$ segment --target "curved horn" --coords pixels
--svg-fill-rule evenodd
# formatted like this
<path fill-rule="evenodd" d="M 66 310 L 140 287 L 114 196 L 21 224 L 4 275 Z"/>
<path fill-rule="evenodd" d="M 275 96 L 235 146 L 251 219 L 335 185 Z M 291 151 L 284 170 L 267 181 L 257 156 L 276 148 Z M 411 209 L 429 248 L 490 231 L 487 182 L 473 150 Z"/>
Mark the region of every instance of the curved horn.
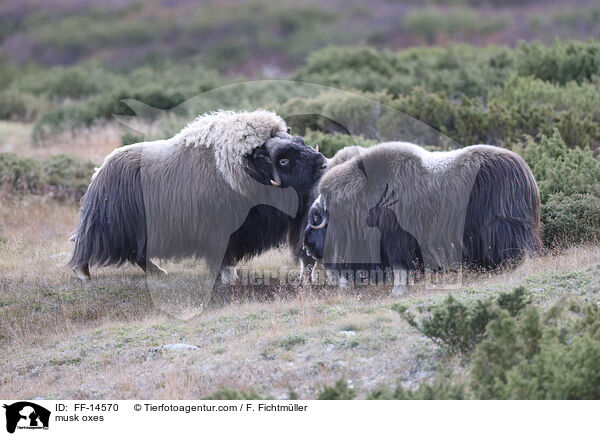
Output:
<path fill-rule="evenodd" d="M 327 220 L 324 216 L 322 222 L 318 225 L 314 225 L 310 223 L 309 222 L 309 227 L 316 230 L 324 228 L 327 224 Z"/>
<path fill-rule="evenodd" d="M 315 144 L 315 151 L 318 152 L 319 152 L 319 145 L 317 144 Z"/>
<path fill-rule="evenodd" d="M 273 186 L 280 187 L 282 183 L 280 178 L 276 170 L 273 170 L 273 179 L 270 180 L 270 181 Z"/>
<path fill-rule="evenodd" d="M 327 222 L 328 221 L 324 220 L 320 224 L 316 226 L 312 224 L 309 224 L 309 227 L 313 229 L 320 229 L 324 228 L 327 224 Z"/>

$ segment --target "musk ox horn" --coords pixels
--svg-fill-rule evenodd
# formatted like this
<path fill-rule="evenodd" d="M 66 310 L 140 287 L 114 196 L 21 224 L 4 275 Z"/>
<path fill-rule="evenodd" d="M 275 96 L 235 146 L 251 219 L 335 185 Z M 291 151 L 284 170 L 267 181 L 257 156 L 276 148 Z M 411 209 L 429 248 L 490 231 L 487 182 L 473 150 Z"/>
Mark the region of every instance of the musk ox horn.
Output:
<path fill-rule="evenodd" d="M 270 180 L 270 181 L 273 186 L 280 187 L 282 183 L 280 178 L 279 175 L 275 169 L 273 172 L 273 179 Z"/>
<path fill-rule="evenodd" d="M 322 222 L 318 225 L 314 225 L 309 223 L 310 228 L 317 230 L 320 229 L 324 228 L 327 224 L 327 220 L 324 216 Z"/>

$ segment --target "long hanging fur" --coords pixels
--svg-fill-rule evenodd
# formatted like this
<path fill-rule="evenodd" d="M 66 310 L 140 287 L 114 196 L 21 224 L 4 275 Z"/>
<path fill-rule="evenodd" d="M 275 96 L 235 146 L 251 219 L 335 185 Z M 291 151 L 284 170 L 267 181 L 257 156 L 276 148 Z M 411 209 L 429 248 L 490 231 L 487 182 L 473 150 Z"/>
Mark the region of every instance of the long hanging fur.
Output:
<path fill-rule="evenodd" d="M 239 112 L 221 111 L 199 117 L 171 139 L 135 144 L 117 149 L 106 158 L 102 166 L 98 168 L 82 201 L 81 216 L 75 235 L 75 246 L 69 263 L 71 267 L 101 266 L 129 262 L 135 263 L 144 268 L 149 257 L 176 258 L 192 255 L 212 260 L 211 269 L 218 268 L 228 244 L 230 234 L 242 225 L 250 209 L 259 204 L 283 211 L 262 221 L 271 229 L 256 229 L 258 235 L 267 234 L 266 242 L 242 249 L 250 252 L 257 251 L 286 237 L 289 215 L 296 216 L 297 199 L 291 188 L 281 189 L 261 184 L 252 179 L 244 169 L 244 156 L 253 149 L 261 146 L 269 138 L 286 130 L 285 122 L 271 111 Z M 216 259 L 215 253 L 223 253 L 220 259 Z"/>
<path fill-rule="evenodd" d="M 517 154 L 501 148 L 485 145 L 476 145 L 449 152 L 429 152 L 413 143 L 383 143 L 360 151 L 353 157 L 344 156 L 342 163 L 329 169 L 319 183 L 318 191 L 329 215 L 323 258 L 325 264 L 335 268 L 350 268 L 359 264 L 361 269 L 366 265 L 415 267 L 419 265 L 434 269 L 464 262 L 485 267 L 494 267 L 540 249 L 540 203 L 538 187 L 528 166 Z M 396 199 L 378 222 L 383 228 L 366 225 L 370 214 L 383 212 L 374 208 L 386 193 L 387 189 Z M 401 243 L 411 245 L 407 248 L 393 247 Z M 388 247 L 381 253 L 380 246 Z"/>

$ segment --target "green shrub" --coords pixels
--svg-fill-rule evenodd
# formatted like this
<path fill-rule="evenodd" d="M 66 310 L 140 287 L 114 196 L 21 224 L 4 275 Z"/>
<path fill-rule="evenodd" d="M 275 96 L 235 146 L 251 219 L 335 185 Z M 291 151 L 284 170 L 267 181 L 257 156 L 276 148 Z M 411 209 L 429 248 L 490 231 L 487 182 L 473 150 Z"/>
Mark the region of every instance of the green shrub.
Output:
<path fill-rule="evenodd" d="M 545 46 L 539 43 L 521 43 L 517 49 L 516 58 L 517 71 L 519 75 L 530 75 L 543 80 L 564 84 L 570 81 L 574 81 L 580 84 L 591 79 L 600 72 L 600 45 L 594 41 L 583 42 L 579 41 L 564 41 L 556 40 L 552 46 Z"/>
<path fill-rule="evenodd" d="M 490 88 L 505 83 L 514 67 L 512 53 L 508 48 L 492 46 L 480 48 L 454 44 L 444 47 L 413 48 L 395 52 L 364 47 L 353 48 L 345 47 L 332 47 L 310 54 L 306 66 L 299 69 L 294 75 L 294 79 L 346 89 L 355 89 L 365 92 L 379 92 L 385 90 L 395 96 L 408 93 L 416 86 L 422 86 L 427 92 L 443 92 L 447 94 L 462 94 L 472 97 L 479 96 L 485 99 Z"/>
<path fill-rule="evenodd" d="M 541 136 L 538 140 L 528 137 L 526 146 L 521 153 L 531 168 L 539 187 L 542 204 L 541 217 L 543 242 L 550 248 L 585 242 L 596 242 L 600 234 L 600 162 L 589 149 L 582 149 L 578 147 L 568 148 L 556 128 L 551 137 Z"/>
<path fill-rule="evenodd" d="M 33 96 L 16 90 L 11 89 L 0 92 L 0 119 L 17 121 L 30 122 L 34 120 L 47 106 L 47 103 Z"/>
<path fill-rule="evenodd" d="M 413 391 L 407 391 L 398 386 L 394 392 L 384 387 L 371 393 L 368 398 L 387 399 L 434 399 L 457 398 L 494 399 L 600 399 L 600 309 L 595 303 L 582 306 L 561 301 L 546 311 L 528 303 L 525 289 L 520 287 L 509 293 L 500 294 L 493 303 L 489 300 L 463 305 L 451 297 L 432 309 L 432 315 L 417 322 L 402 306 L 394 307 L 409 323 L 435 342 L 454 349 L 463 349 L 469 368 L 469 392 L 465 391 L 464 386 L 452 383 L 447 375 L 440 374 L 433 384 L 423 384 Z M 564 307 L 570 307 L 566 315 Z"/>
<path fill-rule="evenodd" d="M 94 163 L 65 155 L 55 155 L 43 160 L 38 160 L 31 158 L 23 157 L 10 153 L 0 153 L 0 187 L 6 192 L 16 195 L 30 194 L 39 195 L 50 195 L 61 200 L 78 201 L 85 192 L 94 170 Z"/>
<path fill-rule="evenodd" d="M 40 162 L 32 158 L 21 157 L 12 153 L 0 153 L 0 185 L 2 189 L 10 193 L 20 194 L 23 193 L 41 193 L 44 182 L 42 168 Z"/>
<path fill-rule="evenodd" d="M 39 143 L 51 135 L 55 135 L 64 131 L 71 131 L 78 128 L 90 127 L 95 122 L 98 117 L 91 111 L 85 108 L 74 106 L 65 106 L 44 114 L 36 123 L 32 131 L 32 138 L 35 143 Z"/>
<path fill-rule="evenodd" d="M 318 144 L 319 146 L 319 150 L 327 157 L 332 157 L 336 152 L 345 147 L 353 145 L 357 145 L 366 147 L 374 144 L 378 141 L 372 140 L 368 140 L 361 136 L 353 136 L 340 133 L 329 134 L 318 131 L 314 131 L 309 129 L 303 135 L 306 143 L 311 145 Z"/>
<path fill-rule="evenodd" d="M 307 340 L 304 336 L 294 335 L 288 335 L 280 340 L 279 345 L 283 348 L 289 351 L 290 350 L 295 346 L 297 345 L 301 345 L 305 344 Z"/>
<path fill-rule="evenodd" d="M 600 195 L 600 162 L 589 149 L 582 149 L 578 147 L 568 148 L 559 131 L 555 129 L 552 137 L 541 136 L 537 141 L 530 137 L 527 138 L 527 145 L 522 151 L 522 155 L 529 165 L 538 183 L 542 203 L 546 202 L 552 194 L 561 193 L 567 195 L 591 193 L 589 194 Z"/>
<path fill-rule="evenodd" d="M 585 309 L 572 331 L 557 327 L 556 310 L 544 319 L 537 308 L 531 307 L 525 310 L 519 318 L 512 317 L 507 313 L 502 314 L 487 327 L 488 338 L 479 345 L 474 353 L 471 374 L 471 387 L 476 397 L 482 399 L 600 399 L 600 310 L 595 306 L 589 305 Z"/>
<path fill-rule="evenodd" d="M 61 67 L 57 67 L 25 75 L 17 80 L 13 85 L 23 91 L 38 95 L 44 95 L 54 100 L 73 99 L 82 99 L 101 92 L 109 91 L 114 85 L 119 80 L 115 74 L 100 66 L 99 65 L 79 65 L 67 68 Z"/>
<path fill-rule="evenodd" d="M 322 400 L 351 400 L 355 398 L 356 394 L 355 390 L 350 388 L 346 380 L 342 379 L 339 379 L 334 386 L 324 386 L 317 396 L 317 399 Z"/>
<path fill-rule="evenodd" d="M 403 24 L 406 30 L 411 34 L 418 35 L 422 37 L 430 44 L 434 43 L 439 35 L 446 35 L 456 38 L 457 36 L 470 37 L 476 35 L 486 35 L 499 31 L 507 25 L 506 18 L 496 16 L 492 17 L 488 17 L 480 16 L 476 10 L 462 7 L 449 9 L 445 9 L 433 7 L 413 9 L 406 14 Z"/>
<path fill-rule="evenodd" d="M 143 136 L 138 136 L 128 132 L 121 136 L 121 145 L 124 146 L 141 142 L 143 142 L 144 138 Z"/>
<path fill-rule="evenodd" d="M 62 198 L 69 198 L 76 201 L 83 196 L 89 184 L 95 166 L 92 162 L 65 155 L 54 155 L 43 161 L 43 173 L 45 182 L 53 195 Z"/>
<path fill-rule="evenodd" d="M 205 398 L 207 400 L 259 400 L 270 399 L 270 398 L 262 396 L 252 390 L 248 391 L 242 390 L 235 390 L 223 387 L 220 387 L 216 392 Z"/>
<path fill-rule="evenodd" d="M 433 383 L 422 382 L 416 389 L 412 390 L 405 389 L 399 383 L 393 391 L 386 387 L 377 388 L 368 395 L 366 399 L 381 400 L 461 400 L 469 398 L 464 383 L 454 383 L 447 377 L 439 376 L 434 379 Z"/>
<path fill-rule="evenodd" d="M 547 200 L 542 206 L 542 238 L 545 246 L 551 248 L 562 247 L 591 242 L 595 243 L 600 241 L 600 197 L 593 194 L 575 194 L 568 196 L 560 192 L 549 196 Z"/>
<path fill-rule="evenodd" d="M 504 309 L 512 316 L 517 315 L 528 303 L 525 287 L 518 287 L 509 293 L 502 293 L 495 299 L 479 300 L 473 304 L 468 306 L 458 301 L 450 295 L 439 305 L 431 307 L 431 316 L 422 318 L 419 322 L 409 311 L 407 307 L 398 304 L 393 307 L 409 324 L 438 345 L 444 347 L 451 353 L 461 352 L 465 353 L 473 350 L 476 345 L 484 339 L 488 323 L 498 317 Z"/>
<path fill-rule="evenodd" d="M 585 146 L 596 148 L 600 143 L 600 109 L 596 103 L 600 96 L 600 88 L 596 79 L 593 83 L 586 83 L 579 85 L 575 82 L 570 82 L 565 85 L 561 85 L 527 77 L 516 77 L 500 87 L 496 87 L 491 90 L 489 96 L 490 104 L 503 113 L 502 125 L 503 131 L 499 133 L 505 143 L 517 142 L 525 134 L 535 136 L 542 134 L 549 136 L 553 134 L 554 129 L 558 129 L 568 147 Z"/>

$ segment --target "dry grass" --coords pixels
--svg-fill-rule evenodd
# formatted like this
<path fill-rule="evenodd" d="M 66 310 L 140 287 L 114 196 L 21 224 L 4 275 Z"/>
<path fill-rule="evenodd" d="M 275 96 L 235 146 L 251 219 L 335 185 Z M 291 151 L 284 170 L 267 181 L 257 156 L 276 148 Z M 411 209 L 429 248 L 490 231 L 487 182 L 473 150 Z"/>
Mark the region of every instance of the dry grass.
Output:
<path fill-rule="evenodd" d="M 331 383 L 343 376 L 362 392 L 382 384 L 400 381 L 408 387 L 434 375 L 443 365 L 461 372 L 460 360 L 444 357 L 434 345 L 408 326 L 390 308 L 395 301 L 385 289 L 359 288 L 344 290 L 304 286 L 299 288 L 261 287 L 236 288 L 226 299 L 186 322 L 170 317 L 155 307 L 147 281 L 139 270 L 132 267 L 95 269 L 93 282 L 81 284 L 63 264 L 71 247 L 68 238 L 77 221 L 77 208 L 36 197 L 2 200 L 0 224 L 5 242 L 0 243 L 0 398 L 199 398 L 209 395 L 220 386 L 241 389 L 251 388 L 283 399 L 291 389 L 304 398 L 312 398 L 322 384 Z M 523 283 L 535 291 L 537 302 L 547 305 L 565 296 L 598 300 L 600 286 L 597 282 L 600 248 L 590 245 L 526 261 L 519 267 L 491 275 L 465 274 L 462 288 L 451 291 L 436 291 L 417 283 L 401 300 L 412 306 L 440 302 L 448 292 L 462 299 L 480 298 Z M 249 269 L 291 265 L 285 250 L 274 250 L 245 264 Z M 156 346 L 181 342 L 198 346 L 201 350 L 179 351 L 152 351 Z M 187 264 L 169 264 L 173 276 L 178 276 Z"/>

